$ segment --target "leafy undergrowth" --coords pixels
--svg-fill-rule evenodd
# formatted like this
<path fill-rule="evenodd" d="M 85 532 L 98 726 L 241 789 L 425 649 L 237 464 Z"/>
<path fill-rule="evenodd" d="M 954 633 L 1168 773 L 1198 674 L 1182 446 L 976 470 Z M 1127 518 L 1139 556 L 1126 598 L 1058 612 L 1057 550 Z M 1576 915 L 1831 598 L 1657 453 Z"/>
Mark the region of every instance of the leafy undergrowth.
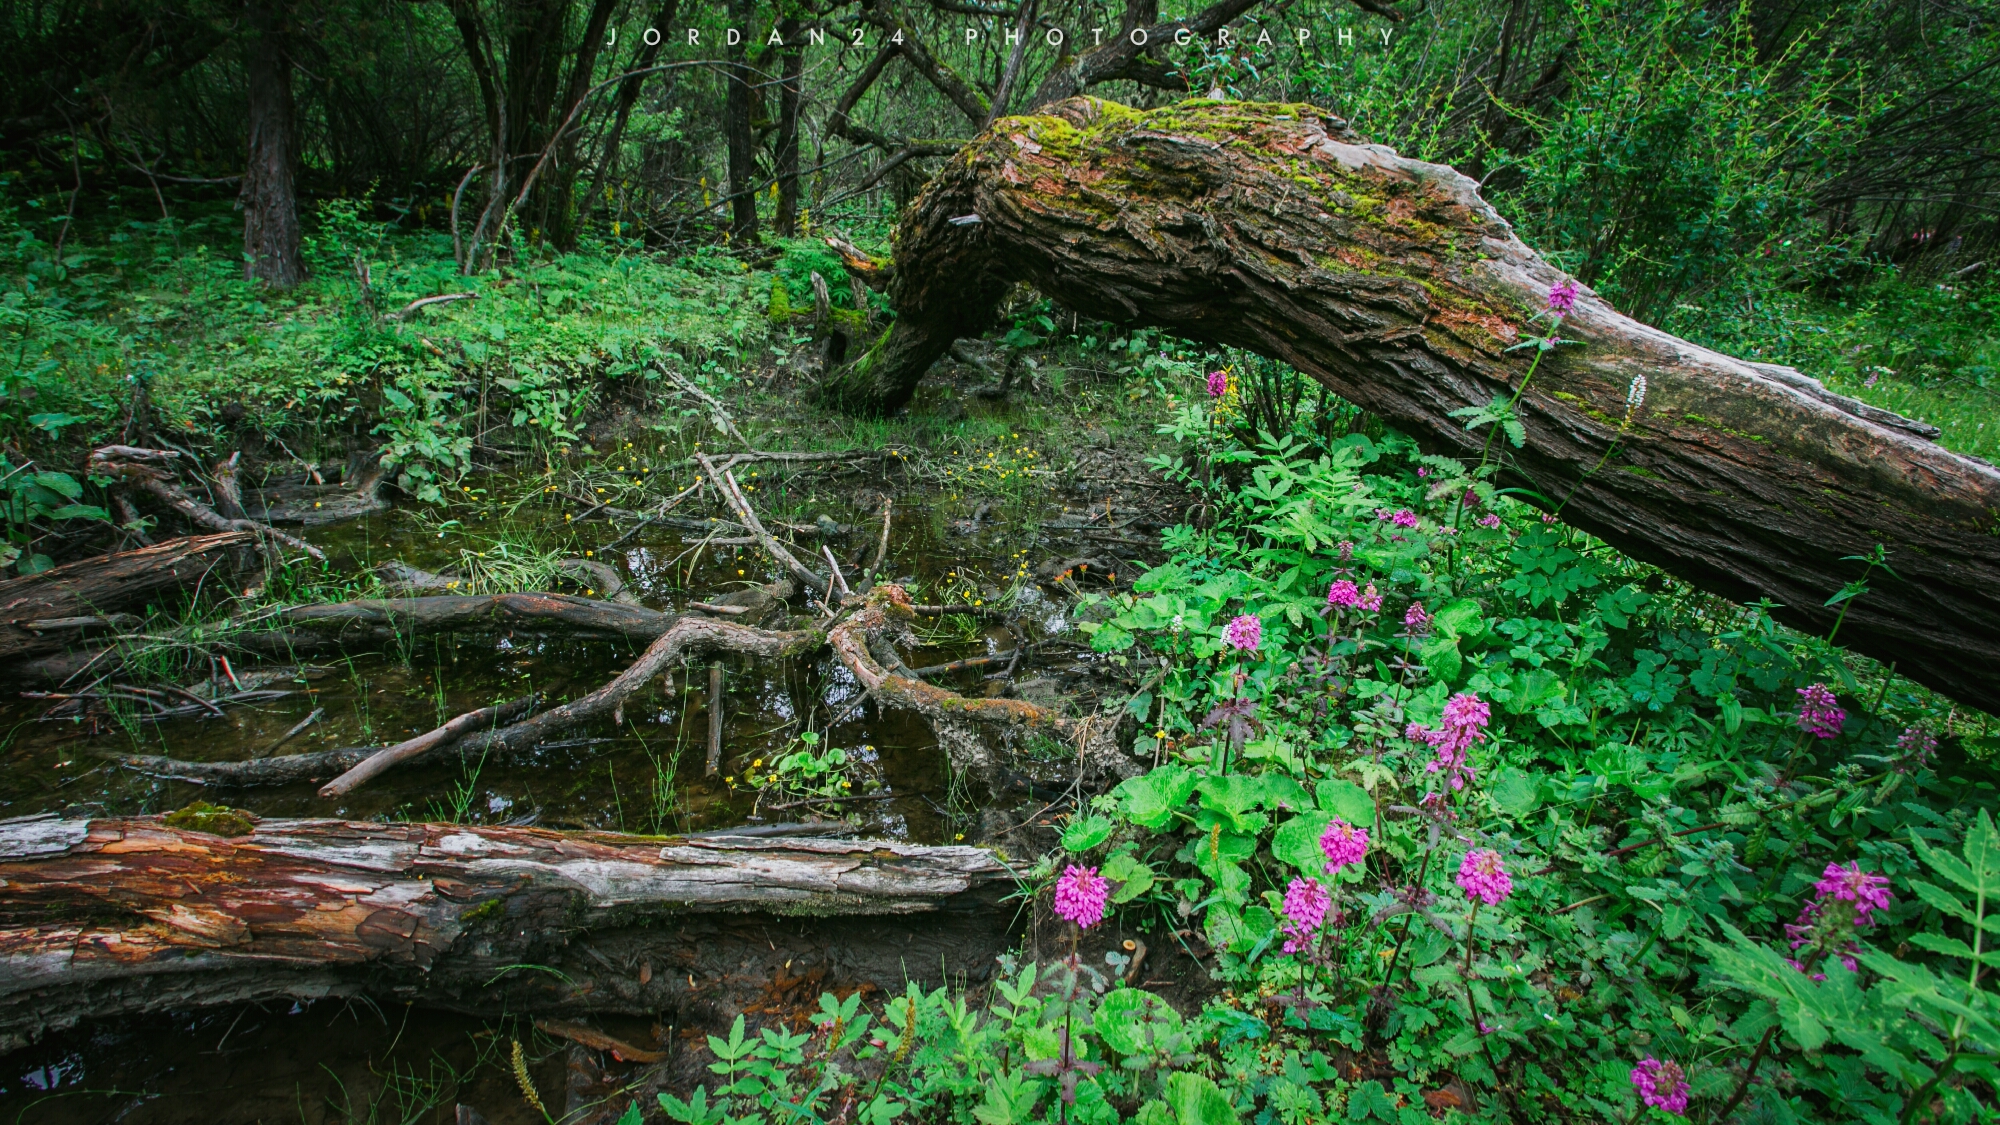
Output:
<path fill-rule="evenodd" d="M 1991 1118 L 2000 1008 L 1986 982 L 2000 854 L 1983 754 L 1993 749 L 1989 723 L 1825 641 L 1777 627 L 1765 611 L 1699 595 L 1512 500 L 1457 463 L 1423 456 L 1403 437 L 1288 438 L 1245 449 L 1193 406 L 1173 426 L 1222 469 L 1212 527 L 1170 530 L 1171 561 L 1084 610 L 1096 649 L 1153 672 L 1128 707 L 1145 729 L 1135 751 L 1158 764 L 1081 811 L 1035 876 L 1068 926 L 1181 920 L 1222 988 L 1201 1011 L 1183 1012 L 1122 980 L 1124 956 L 1007 967 L 978 1003 L 962 992 L 908 993 L 874 1013 L 828 996 L 811 1029 L 712 1038 L 714 1088 L 659 1100 L 669 1119 L 700 1125 L 747 1120 L 941 1120 L 992 1125 L 1039 1121 L 1173 1125 L 1470 1119 L 1493 1121 L 1962 1121 Z"/>

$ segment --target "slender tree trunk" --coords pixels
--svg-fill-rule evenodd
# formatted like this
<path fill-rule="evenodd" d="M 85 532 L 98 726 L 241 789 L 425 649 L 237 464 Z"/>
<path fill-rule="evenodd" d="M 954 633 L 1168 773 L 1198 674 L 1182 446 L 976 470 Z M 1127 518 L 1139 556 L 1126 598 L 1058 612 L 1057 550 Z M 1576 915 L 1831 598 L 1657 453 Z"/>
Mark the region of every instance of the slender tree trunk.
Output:
<path fill-rule="evenodd" d="M 802 99 L 803 47 L 792 43 L 801 33 L 797 19 L 787 19 L 780 26 L 780 32 L 787 45 L 782 52 L 779 97 L 779 114 L 774 165 L 778 189 L 777 209 L 774 218 L 774 229 L 781 237 L 792 237 L 796 232 L 800 193 L 799 117 Z"/>
<path fill-rule="evenodd" d="M 587 196 L 579 208 L 579 223 L 594 209 L 604 205 L 603 190 L 609 178 L 615 175 L 620 161 L 622 139 L 632 110 L 636 105 L 646 79 L 641 77 L 624 79 L 615 94 L 613 116 Z M 645 70 L 655 64 L 661 47 L 666 41 L 665 32 L 674 22 L 679 0 L 666 0 L 644 27 L 661 30 L 661 37 L 650 45 L 645 43 L 642 34 L 640 51 L 625 72 Z"/>
<path fill-rule="evenodd" d="M 890 294 L 898 315 L 891 330 L 826 384 L 829 395 L 874 412 L 898 408 L 955 337 L 982 329 L 1011 284 L 1023 282 L 1087 315 L 1163 327 L 1191 339 L 1242 347 L 1290 364 L 1444 454 L 1478 461 L 1488 437 L 1453 413 L 1516 399 L 1526 445 L 1498 442 L 1505 480 L 1540 495 L 1568 521 L 1705 589 L 1739 600 L 1770 597 L 1780 620 L 1824 635 L 1840 610 L 1823 604 L 1863 570 L 1854 557 L 1885 547 L 1894 576 L 1875 570 L 1867 594 L 1850 602 L 1839 640 L 1975 707 L 2000 707 L 2000 470 L 1934 444 L 1935 429 L 1837 395 L 1791 369 L 1733 359 L 1635 321 L 1585 290 L 1559 331 L 1570 344 L 1543 358 L 1531 384 L 1522 383 L 1535 351 L 1514 348 L 1549 322 L 1533 319 L 1564 275 L 1523 244 L 1462 174 L 1366 144 L 1338 119 L 1309 107 L 1192 101 L 1146 113 L 1080 97 L 1036 117 L 1007 117 L 956 157 L 901 222 Z"/>
<path fill-rule="evenodd" d="M 737 42 L 727 48 L 728 62 L 723 125 L 728 164 L 728 191 L 732 197 L 731 240 L 739 247 L 749 246 L 758 240 L 757 200 L 750 189 L 756 180 L 755 147 L 751 121 L 753 73 L 748 64 L 745 44 L 751 20 L 751 0 L 730 0 L 728 7 L 731 27 L 738 32 Z"/>
<path fill-rule="evenodd" d="M 548 228 L 550 241 L 561 250 L 573 249 L 578 235 L 581 209 L 576 198 L 576 184 L 581 170 L 577 159 L 578 145 L 586 115 L 579 114 L 567 133 L 559 140 L 559 154 L 553 166 L 544 173 L 535 190 L 548 196 Z M 610 18 L 616 5 L 614 0 L 594 0 L 561 103 L 556 108 L 554 119 L 559 126 L 592 86 L 598 58 L 604 45 Z"/>
<path fill-rule="evenodd" d="M 295 190 L 297 143 L 289 61 L 284 50 L 283 13 L 273 0 L 255 0 L 245 7 L 246 38 L 244 43 L 250 129 L 241 197 L 245 218 L 244 246 L 246 278 L 283 289 L 295 286 L 308 276 L 300 251 L 300 231 Z"/>

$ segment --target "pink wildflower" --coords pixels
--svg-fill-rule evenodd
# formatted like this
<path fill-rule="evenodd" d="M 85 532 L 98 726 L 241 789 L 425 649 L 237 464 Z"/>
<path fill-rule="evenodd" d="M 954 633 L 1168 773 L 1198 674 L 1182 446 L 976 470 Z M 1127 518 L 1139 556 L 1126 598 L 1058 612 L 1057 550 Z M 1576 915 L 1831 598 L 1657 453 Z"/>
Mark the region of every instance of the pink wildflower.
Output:
<path fill-rule="evenodd" d="M 1648 1057 L 1631 1071 L 1631 1081 L 1645 1106 L 1664 1110 L 1678 1116 L 1685 1116 L 1690 1090 L 1683 1068 L 1674 1062 Z"/>
<path fill-rule="evenodd" d="M 1544 513 L 1541 518 L 1544 524 L 1553 524 L 1556 520 L 1556 516 L 1552 513 Z"/>
<path fill-rule="evenodd" d="M 1886 876 L 1862 871 L 1858 861 L 1845 867 L 1831 863 L 1823 870 L 1823 877 L 1813 885 L 1817 897 L 1822 900 L 1830 897 L 1835 900 L 1854 903 L 1856 925 L 1871 924 L 1870 916 L 1874 911 L 1888 908 L 1892 898 L 1889 888 L 1889 880 Z"/>
<path fill-rule="evenodd" d="M 1207 376 L 1206 385 L 1208 394 L 1213 398 L 1219 399 L 1224 396 L 1227 390 L 1228 382 L 1226 374 L 1221 371 L 1214 371 Z"/>
<path fill-rule="evenodd" d="M 1400 509 L 1393 513 L 1390 519 L 1395 526 L 1410 529 L 1418 527 L 1418 518 L 1415 513 L 1408 509 Z"/>
<path fill-rule="evenodd" d="M 1326 888 L 1313 879 L 1295 878 L 1289 884 L 1283 900 L 1283 910 L 1286 920 L 1282 930 L 1288 935 L 1281 952 L 1294 953 L 1306 947 L 1311 937 L 1320 930 L 1332 899 Z"/>
<path fill-rule="evenodd" d="M 1069 865 L 1056 884 L 1054 899 L 1054 912 L 1084 930 L 1091 928 L 1103 920 L 1110 891 L 1109 881 L 1098 875 L 1097 868 Z"/>
<path fill-rule="evenodd" d="M 1845 711 L 1838 706 L 1836 696 L 1821 682 L 1797 690 L 1802 701 L 1795 721 L 1799 728 L 1822 740 L 1835 738 L 1841 733 L 1845 718 Z"/>
<path fill-rule="evenodd" d="M 1406 612 L 1404 622 L 1407 632 L 1412 636 L 1427 636 L 1431 629 L 1431 619 L 1421 602 L 1413 602 Z"/>
<path fill-rule="evenodd" d="M 1887 876 L 1862 871 L 1858 862 L 1847 866 L 1829 863 L 1814 886 L 1815 898 L 1803 906 L 1795 921 L 1783 927 L 1793 951 L 1811 945 L 1839 959 L 1852 972 L 1857 966 L 1854 955 L 1859 949 L 1853 938 L 1859 929 L 1874 925 L 1873 912 L 1887 908 L 1892 899 Z M 1788 963 L 1801 972 L 1807 971 L 1804 963 L 1788 958 Z M 1814 972 L 1811 979 L 1825 980 L 1824 973 Z"/>
<path fill-rule="evenodd" d="M 1362 590 L 1357 604 L 1359 608 L 1366 612 L 1372 613 L 1380 611 L 1383 598 L 1371 582 Z"/>
<path fill-rule="evenodd" d="M 1369 836 L 1366 829 L 1352 826 L 1337 816 L 1331 820 L 1319 840 L 1321 849 L 1328 859 L 1327 872 L 1336 872 L 1348 865 L 1363 862 L 1369 848 Z"/>
<path fill-rule="evenodd" d="M 1444 772 L 1453 791 L 1463 788 L 1466 780 L 1477 772 L 1468 765 L 1468 752 L 1471 746 L 1486 739 L 1485 729 L 1490 721 L 1490 707 L 1474 693 L 1460 692 L 1446 702 L 1439 729 L 1433 729 L 1423 724 L 1411 722 L 1405 729 L 1405 737 L 1435 747 L 1436 753 L 1426 772 Z"/>
<path fill-rule="evenodd" d="M 1348 609 L 1358 607 L 1360 600 L 1360 591 L 1352 580 L 1343 578 L 1332 582 L 1327 593 L 1326 602 L 1330 609 Z"/>
<path fill-rule="evenodd" d="M 1899 772 L 1907 772 L 1927 766 L 1938 745 L 1937 737 L 1923 726 L 1912 726 L 1905 729 L 1897 739 L 1896 746 L 1901 758 L 1896 767 Z"/>
<path fill-rule="evenodd" d="M 1496 513 L 1489 513 L 1476 521 L 1479 525 L 1490 528 L 1498 528 L 1502 521 L 1500 516 Z"/>
<path fill-rule="evenodd" d="M 1427 478 L 1430 474 L 1430 469 L 1423 467 L 1417 468 L 1416 475 L 1420 478 Z"/>
<path fill-rule="evenodd" d="M 1468 851 L 1461 864 L 1456 881 L 1468 897 L 1486 905 L 1496 905 L 1511 895 L 1513 884 L 1498 853 L 1490 849 Z"/>
<path fill-rule="evenodd" d="M 1566 316 L 1573 308 L 1579 291 L 1577 285 L 1566 279 L 1550 289 L 1547 300 L 1549 310 L 1559 316 Z"/>
<path fill-rule="evenodd" d="M 1257 616 L 1246 614 L 1234 617 L 1225 629 L 1225 639 L 1228 644 L 1236 649 L 1253 653 L 1257 651 L 1261 640 L 1261 621 Z"/>
<path fill-rule="evenodd" d="M 1355 544 L 1350 540 L 1343 540 L 1336 545 L 1339 561 L 1347 562 L 1352 560 Z"/>

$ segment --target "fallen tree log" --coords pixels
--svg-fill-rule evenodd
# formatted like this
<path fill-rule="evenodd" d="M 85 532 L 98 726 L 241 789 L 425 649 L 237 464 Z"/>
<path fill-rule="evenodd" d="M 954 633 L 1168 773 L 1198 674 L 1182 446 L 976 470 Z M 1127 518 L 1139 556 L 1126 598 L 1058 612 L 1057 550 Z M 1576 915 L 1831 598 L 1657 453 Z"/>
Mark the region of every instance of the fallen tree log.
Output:
<path fill-rule="evenodd" d="M 1000 898 L 1014 886 L 1003 864 L 982 849 L 834 839 L 654 838 L 517 828 L 267 819 L 210 811 L 193 819 L 210 832 L 147 818 L 82 820 L 46 817 L 0 822 L 0 1053 L 85 1019 L 261 1000 L 364 996 L 494 1016 L 527 1010 L 548 1018 L 603 1012 L 653 1014 L 699 1004 L 738 1009 L 802 980 L 814 988 L 868 985 L 900 993 L 905 980 L 984 979 L 1011 937 Z"/>
<path fill-rule="evenodd" d="M 164 593 L 195 586 L 226 560 L 226 549 L 253 541 L 249 532 L 230 532 L 169 540 L 149 547 L 71 562 L 31 575 L 0 581 L 0 667 L 43 653 L 60 652 L 84 636 L 106 626 L 107 615 L 140 608 Z"/>
<path fill-rule="evenodd" d="M 1288 363 L 1442 453 L 1476 462 L 1489 438 L 1452 415 L 1516 395 L 1527 444 L 1504 452 L 1503 479 L 1561 502 L 1563 518 L 1634 556 L 1728 598 L 1775 600 L 1780 620 L 1823 635 L 1845 609 L 1839 640 L 1963 701 L 2000 711 L 2000 470 L 1927 441 L 1937 431 L 1835 395 L 1791 369 L 1733 359 L 1627 318 L 1585 288 L 1560 333 L 1577 344 L 1545 355 L 1531 385 L 1522 386 L 1534 350 L 1514 351 L 1564 275 L 1522 243 L 1464 175 L 1362 142 L 1342 121 L 1312 107 L 1195 101 L 1145 112 L 1079 97 L 1037 115 L 1003 119 L 963 150 L 927 187 L 899 226 L 891 294 L 897 321 L 862 357 L 826 379 L 821 393 L 858 411 L 896 410 L 957 337 L 983 332 L 1010 286 L 1021 281 L 1087 315 L 1164 327 L 1191 339 L 1245 348 Z M 1865 597 L 1826 607 L 1880 543 L 1895 574 L 1876 572 Z"/>

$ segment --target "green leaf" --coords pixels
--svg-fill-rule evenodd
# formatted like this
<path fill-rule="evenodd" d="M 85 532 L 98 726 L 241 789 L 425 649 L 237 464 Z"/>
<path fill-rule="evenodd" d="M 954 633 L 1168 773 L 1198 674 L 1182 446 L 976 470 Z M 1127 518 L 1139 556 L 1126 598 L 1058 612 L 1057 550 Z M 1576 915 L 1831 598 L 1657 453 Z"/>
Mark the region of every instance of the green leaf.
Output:
<path fill-rule="evenodd" d="M 51 569 L 56 565 L 51 557 L 45 554 L 35 553 L 22 558 L 17 564 L 17 573 L 23 576 L 35 574 Z"/>
<path fill-rule="evenodd" d="M 1342 819 L 1352 826 L 1372 829 L 1376 818 L 1376 807 L 1373 797 L 1359 785 L 1347 780 L 1335 778 L 1320 782 L 1315 788 L 1316 801 L 1321 810 Z"/>
<path fill-rule="evenodd" d="M 1478 602 L 1469 598 L 1459 598 L 1440 608 L 1432 617 L 1433 628 L 1439 633 L 1452 637 L 1475 639 L 1483 635 L 1487 628 L 1485 616 Z"/>
<path fill-rule="evenodd" d="M 1071 821 L 1062 834 L 1061 843 L 1064 849 L 1072 853 L 1084 853 L 1096 847 L 1109 837 L 1115 826 L 1109 818 L 1096 815 L 1088 815 Z"/>
<path fill-rule="evenodd" d="M 1157 876 L 1149 865 L 1137 859 L 1126 851 L 1111 857 L 1101 868 L 1101 876 L 1117 885 L 1109 900 L 1116 904 L 1126 903 L 1151 889 L 1157 883 Z"/>
<path fill-rule="evenodd" d="M 1179 1125 L 1237 1125 L 1238 1119 L 1234 1108 L 1215 1082 L 1208 1077 L 1176 1071 L 1167 1080 L 1164 1100 L 1172 1110 Z"/>
<path fill-rule="evenodd" d="M 1018 1071 L 996 1073 L 985 1086 L 985 1097 L 981 1104 L 973 1108 L 973 1115 L 980 1125 L 1019 1125 L 1032 1120 L 1034 1104 L 1042 1089 Z"/>
<path fill-rule="evenodd" d="M 1379 1081 L 1369 1080 L 1354 1087 L 1347 1096 L 1346 1117 L 1348 1122 L 1362 1122 L 1372 1117 L 1385 1122 L 1396 1123 L 1399 1119 L 1394 1101 L 1390 1098 Z"/>
<path fill-rule="evenodd" d="M 1330 819 L 1330 814 L 1319 812 L 1307 812 L 1282 824 L 1274 834 L 1271 846 L 1272 855 L 1310 877 L 1323 875 L 1328 861 L 1319 844 L 1319 838 L 1323 834 Z"/>
<path fill-rule="evenodd" d="M 1266 790 L 1257 779 L 1234 774 L 1221 777 L 1210 776 L 1199 779 L 1195 787 L 1200 796 L 1201 810 L 1219 817 L 1229 830 L 1252 835 L 1259 834 L 1268 823 L 1268 818 L 1254 811 L 1265 800 Z"/>
<path fill-rule="evenodd" d="M 1094 1027 L 1107 1046 L 1119 1055 L 1128 1056 L 1155 1052 L 1171 1045 L 1183 1026 L 1181 1017 L 1165 1000 L 1151 993 L 1132 988 L 1119 988 L 1104 996 L 1094 1017 Z"/>
<path fill-rule="evenodd" d="M 615 1125 L 642 1125 L 642 1115 L 639 1103 L 635 1101 L 628 1105 L 627 1109 L 618 1119 Z"/>
<path fill-rule="evenodd" d="M 1424 643 L 1419 651 L 1419 657 L 1424 666 L 1438 682 L 1447 684 L 1455 682 L 1463 666 L 1463 659 L 1460 653 L 1457 636 L 1436 636 Z"/>
<path fill-rule="evenodd" d="M 1499 810 L 1517 819 L 1524 817 L 1533 812 L 1543 801 L 1543 783 L 1540 778 L 1513 766 L 1507 766 L 1495 773 L 1486 791 Z"/>
<path fill-rule="evenodd" d="M 1937 909 L 1970 924 L 1976 924 L 1974 913 L 1956 897 L 1946 890 L 1924 881 L 1912 880 L 1911 887 L 1924 902 Z"/>
<path fill-rule="evenodd" d="M 1153 830 L 1164 828 L 1176 813 L 1187 805 L 1196 783 L 1195 775 L 1185 767 L 1164 765 L 1140 777 L 1127 779 L 1115 788 L 1112 795 L 1119 800 L 1122 813 L 1132 822 Z"/>
<path fill-rule="evenodd" d="M 1133 634 L 1116 624 L 1107 622 L 1101 625 L 1092 636 L 1091 646 L 1094 651 L 1107 653 L 1121 651 L 1131 648 L 1135 642 Z"/>
<path fill-rule="evenodd" d="M 72 500 L 78 499 L 82 494 L 82 485 L 67 473 L 43 471 L 32 475 L 35 483 L 54 492 L 67 499 Z"/>

